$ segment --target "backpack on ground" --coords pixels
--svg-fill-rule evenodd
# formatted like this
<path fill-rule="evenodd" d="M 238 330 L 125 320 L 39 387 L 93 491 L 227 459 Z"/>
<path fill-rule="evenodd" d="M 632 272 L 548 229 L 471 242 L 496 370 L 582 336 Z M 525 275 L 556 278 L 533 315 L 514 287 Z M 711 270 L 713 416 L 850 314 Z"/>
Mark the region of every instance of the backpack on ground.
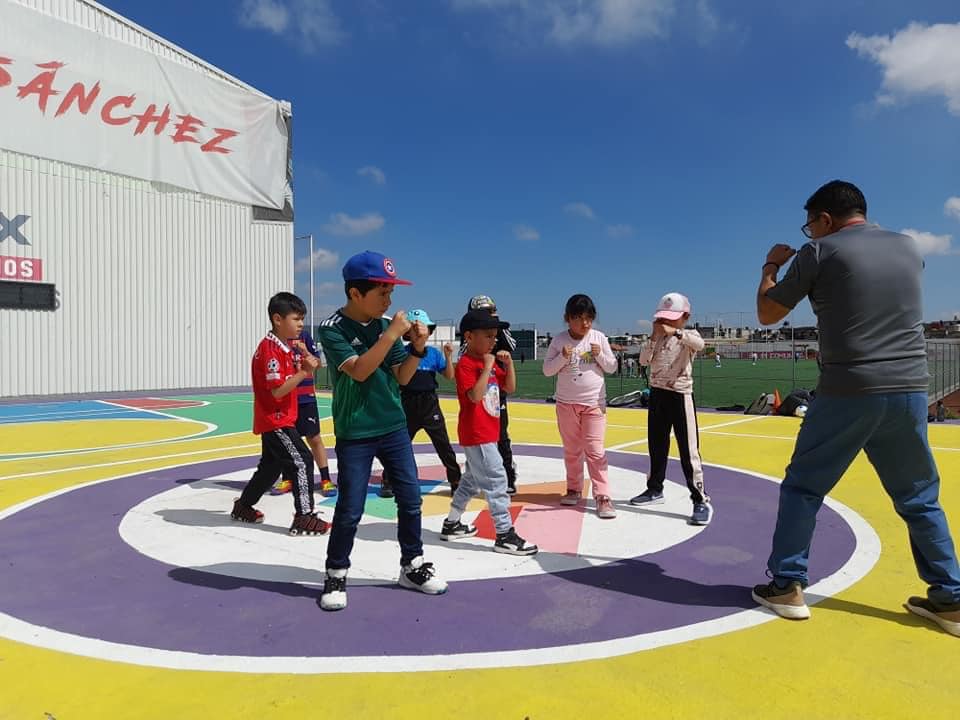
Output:
<path fill-rule="evenodd" d="M 744 410 L 744 414 L 751 415 L 770 415 L 773 410 L 774 400 L 773 394 L 766 393 L 762 393 Z"/>

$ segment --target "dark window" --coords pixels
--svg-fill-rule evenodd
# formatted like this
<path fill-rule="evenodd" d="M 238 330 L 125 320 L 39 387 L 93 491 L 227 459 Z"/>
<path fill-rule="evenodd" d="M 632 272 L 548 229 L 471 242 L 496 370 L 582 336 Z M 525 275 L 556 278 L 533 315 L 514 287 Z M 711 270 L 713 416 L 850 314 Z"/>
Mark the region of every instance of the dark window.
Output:
<path fill-rule="evenodd" d="M 13 309 L 40 310 L 55 310 L 57 306 L 56 289 L 54 284 L 29 282 L 0 281 L 0 308 Z"/>

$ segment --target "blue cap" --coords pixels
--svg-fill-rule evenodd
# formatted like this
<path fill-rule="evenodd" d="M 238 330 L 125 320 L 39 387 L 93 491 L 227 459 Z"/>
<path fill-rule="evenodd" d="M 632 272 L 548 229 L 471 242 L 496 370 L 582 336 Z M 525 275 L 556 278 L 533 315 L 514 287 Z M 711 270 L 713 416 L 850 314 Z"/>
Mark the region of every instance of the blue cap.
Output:
<path fill-rule="evenodd" d="M 412 285 L 412 282 L 397 278 L 394 264 L 392 260 L 381 254 L 369 250 L 353 256 L 344 265 L 342 273 L 345 281 L 366 280 L 397 285 Z"/>
<path fill-rule="evenodd" d="M 407 318 L 411 323 L 415 322 L 419 322 L 428 327 L 428 329 L 432 331 L 436 327 L 436 323 L 433 322 L 426 311 L 422 309 L 412 309 L 406 313 Z"/>

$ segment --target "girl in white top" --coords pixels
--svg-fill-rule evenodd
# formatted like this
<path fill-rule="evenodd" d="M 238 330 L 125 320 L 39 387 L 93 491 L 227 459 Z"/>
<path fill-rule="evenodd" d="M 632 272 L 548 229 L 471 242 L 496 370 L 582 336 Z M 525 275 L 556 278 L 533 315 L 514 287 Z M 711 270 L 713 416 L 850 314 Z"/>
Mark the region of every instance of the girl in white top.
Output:
<path fill-rule="evenodd" d="M 616 513 L 609 495 L 608 471 L 604 445 L 606 422 L 606 392 L 604 374 L 616 371 L 617 363 L 606 336 L 592 327 L 597 314 L 594 302 L 585 294 L 576 294 L 567 301 L 564 316 L 569 329 L 552 338 L 543 367 L 545 376 L 557 376 L 555 399 L 558 425 L 563 444 L 566 470 L 566 492 L 559 501 L 564 505 L 578 505 L 582 496 L 585 460 L 589 473 L 598 516 L 607 519 L 616 517 Z"/>

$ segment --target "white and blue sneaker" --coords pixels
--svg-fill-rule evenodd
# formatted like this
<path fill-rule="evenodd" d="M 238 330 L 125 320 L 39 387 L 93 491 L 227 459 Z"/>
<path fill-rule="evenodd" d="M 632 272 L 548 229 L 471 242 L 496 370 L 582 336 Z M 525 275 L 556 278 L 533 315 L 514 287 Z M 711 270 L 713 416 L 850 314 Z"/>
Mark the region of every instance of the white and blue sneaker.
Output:
<path fill-rule="evenodd" d="M 701 502 L 699 503 L 694 503 L 693 510 L 690 520 L 690 524 L 704 526 L 710 524 L 712 519 L 713 511 L 712 505 L 707 502 Z"/>
<path fill-rule="evenodd" d="M 642 493 L 630 499 L 629 503 L 635 506 L 658 505 L 663 504 L 665 501 L 663 493 L 651 490 L 647 490 Z"/>

